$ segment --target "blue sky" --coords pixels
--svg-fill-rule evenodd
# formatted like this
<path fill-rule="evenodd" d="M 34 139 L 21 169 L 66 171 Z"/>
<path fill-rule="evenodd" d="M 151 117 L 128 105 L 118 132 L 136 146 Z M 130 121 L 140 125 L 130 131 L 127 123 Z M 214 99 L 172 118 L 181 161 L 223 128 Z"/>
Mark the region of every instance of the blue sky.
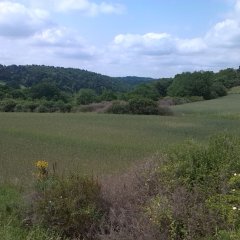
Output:
<path fill-rule="evenodd" d="M 0 0 L 0 59 L 2 64 L 40 64 L 57 66 L 72 67 L 93 71 L 112 76 L 125 76 L 130 75 L 161 78 L 174 75 L 184 71 L 207 70 L 217 71 L 223 68 L 240 66 L 240 0 L 127 0 L 40 0 Z"/>

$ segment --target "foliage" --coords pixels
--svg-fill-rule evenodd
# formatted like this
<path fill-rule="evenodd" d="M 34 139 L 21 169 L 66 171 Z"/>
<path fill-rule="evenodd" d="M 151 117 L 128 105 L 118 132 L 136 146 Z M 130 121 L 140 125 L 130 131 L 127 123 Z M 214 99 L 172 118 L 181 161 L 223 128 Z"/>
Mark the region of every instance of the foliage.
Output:
<path fill-rule="evenodd" d="M 115 100 L 117 99 L 117 95 L 111 90 L 103 90 L 102 94 L 100 96 L 101 101 L 110 101 Z"/>
<path fill-rule="evenodd" d="M 78 94 L 77 98 L 76 99 L 77 104 L 80 105 L 80 104 L 85 105 L 92 103 L 96 101 L 96 94 L 93 90 L 89 89 L 81 89 Z"/>
<path fill-rule="evenodd" d="M 130 112 L 129 108 L 129 104 L 127 102 L 123 101 L 115 101 L 111 104 L 113 105 L 107 110 L 108 113 L 119 114 L 128 114 Z"/>
<path fill-rule="evenodd" d="M 23 213 L 24 215 L 23 198 L 22 193 L 18 187 L 14 186 L 5 185 L 1 185 L 0 188 L 0 239 L 9 240 L 26 240 L 24 239 L 31 240 L 60 240 L 60 235 L 59 235 L 48 230 L 44 229 L 40 226 L 29 226 L 27 219 L 21 220 Z"/>
<path fill-rule="evenodd" d="M 173 82 L 168 89 L 168 95 L 171 96 L 176 97 L 176 96 L 180 97 L 191 96 L 201 96 L 205 99 L 209 99 L 213 98 L 211 95 L 211 88 L 213 84 L 213 80 L 214 74 L 213 72 L 195 72 L 193 73 L 188 72 L 176 75 Z"/>
<path fill-rule="evenodd" d="M 58 100 L 64 100 L 64 98 L 59 89 L 55 85 L 48 83 L 40 83 L 36 85 L 35 85 L 30 89 L 29 94 L 33 99 L 41 99 L 43 98 L 47 100 L 53 100 L 51 99 Z"/>
<path fill-rule="evenodd" d="M 167 79 L 169 78 L 165 79 L 167 78 L 162 78 L 164 79 L 161 79 L 154 83 L 155 87 L 157 90 L 160 96 L 163 97 L 167 96 L 167 91 L 168 87 L 172 84 L 173 79 L 171 78 Z"/>
<path fill-rule="evenodd" d="M 120 91 L 120 92 L 129 90 L 140 82 L 152 80 L 153 79 L 137 78 L 139 77 L 134 78 L 134 81 L 128 78 L 115 78 L 107 76 L 84 70 L 69 68 L 57 67 L 38 65 L 12 65 L 8 66 L 0 65 L 0 79 L 4 82 L 10 87 L 18 86 L 23 86 L 29 88 L 35 85 L 43 83 L 51 83 L 59 89 L 67 92 L 74 93 L 78 92 L 81 88 L 93 89 L 99 94 L 105 89 L 115 91 L 113 92 Z"/>
<path fill-rule="evenodd" d="M 140 98 L 134 98 L 129 101 L 129 109 L 130 113 L 135 114 L 153 115 L 158 115 L 158 107 L 157 103 L 150 99 Z"/>
<path fill-rule="evenodd" d="M 234 231 L 240 228 L 240 216 L 238 212 L 240 199 L 239 185 L 240 179 L 238 172 L 240 171 L 240 139 L 232 136 L 222 134 L 211 138 L 208 147 L 202 146 L 193 142 L 188 142 L 185 144 L 169 151 L 166 156 L 164 161 L 161 161 L 156 169 L 156 173 L 148 182 L 149 188 L 154 189 L 155 195 L 149 203 L 146 209 L 153 223 L 161 229 L 167 229 L 169 239 L 197 239 L 214 236 L 216 229 L 227 231 Z"/>
<path fill-rule="evenodd" d="M 173 78 L 165 78 L 157 79 L 132 77 L 120 78 L 114 78 L 82 70 L 69 68 L 53 67 L 32 65 L 22 66 L 11 65 L 7 66 L 0 65 L 0 77 L 1 81 L 0 88 L 0 100 L 13 100 L 17 102 L 16 108 L 6 107 L 6 111 L 52 112 L 59 111 L 64 112 L 68 112 L 77 105 L 81 104 L 85 105 L 102 101 L 107 101 L 120 100 L 129 101 L 135 98 L 144 98 L 158 101 L 160 97 L 166 97 L 168 94 L 170 97 L 187 99 L 191 102 L 191 98 L 201 97 L 207 100 L 216 98 L 227 95 L 227 89 L 233 86 L 238 86 L 240 83 L 240 75 L 238 70 L 230 69 L 221 70 L 217 73 L 200 71 L 191 73 L 189 72 L 178 74 Z M 46 103 L 42 104 L 38 101 L 61 102 L 68 105 L 61 108 L 49 107 Z M 29 109 L 26 105 L 31 101 L 38 106 Z M 5 108 L 1 108 L 0 111 L 5 111 Z"/>
<path fill-rule="evenodd" d="M 37 178 L 35 197 L 32 203 L 32 208 L 30 209 L 32 221 L 35 224 L 41 224 L 47 228 L 63 234 L 63 236 L 72 237 L 78 237 L 81 239 L 92 239 L 104 213 L 104 202 L 101 198 L 101 190 L 100 185 L 97 180 L 89 177 L 79 177 L 75 175 L 72 175 L 68 177 L 58 177 L 55 172 L 52 174 L 46 174 L 48 173 L 46 165 L 44 161 L 38 161 L 36 165 L 40 175 Z"/>
<path fill-rule="evenodd" d="M 217 73 L 216 73 L 215 77 L 215 81 L 218 82 L 222 83 L 225 87 L 229 89 L 233 87 L 238 86 L 240 85 L 240 72 L 237 70 L 230 68 L 226 68 L 228 69 L 221 70 Z"/>
<path fill-rule="evenodd" d="M 159 97 L 159 94 L 156 88 L 153 84 L 141 84 L 136 87 L 135 88 L 132 92 L 130 92 L 127 94 L 127 98 L 130 100 L 134 98 L 143 98 L 150 99 L 154 101 L 157 101 Z"/>
<path fill-rule="evenodd" d="M 14 112 L 14 109 L 16 105 L 16 102 L 15 101 L 10 99 L 7 99 L 0 102 L 0 111 L 5 112 Z"/>

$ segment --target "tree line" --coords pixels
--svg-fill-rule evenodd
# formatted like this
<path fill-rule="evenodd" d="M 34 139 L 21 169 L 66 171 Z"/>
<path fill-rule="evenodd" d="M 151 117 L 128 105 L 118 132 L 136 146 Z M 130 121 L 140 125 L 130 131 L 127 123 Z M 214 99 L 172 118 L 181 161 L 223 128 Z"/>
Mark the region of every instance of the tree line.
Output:
<path fill-rule="evenodd" d="M 159 99 L 172 98 L 177 103 L 196 100 L 207 100 L 216 98 L 227 95 L 228 89 L 240 85 L 240 68 L 236 69 L 230 68 L 222 70 L 216 73 L 209 71 L 184 72 L 172 78 L 163 78 L 159 79 L 132 77 L 115 78 L 83 70 L 70 68 L 54 67 L 33 65 L 19 66 L 14 65 L 8 66 L 0 65 L 0 111 L 53 112 L 57 111 L 64 112 L 70 112 L 75 106 L 86 105 L 106 101 L 115 101 L 108 112 L 119 113 L 154 114 L 159 113 L 158 103 Z M 133 106 L 137 109 L 132 110 Z"/>

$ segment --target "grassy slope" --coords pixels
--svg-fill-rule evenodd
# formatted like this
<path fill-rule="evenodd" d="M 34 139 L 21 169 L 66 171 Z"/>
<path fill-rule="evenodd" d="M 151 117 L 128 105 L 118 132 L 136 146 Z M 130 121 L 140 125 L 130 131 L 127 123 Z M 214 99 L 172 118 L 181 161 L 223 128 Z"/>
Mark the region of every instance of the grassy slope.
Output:
<path fill-rule="evenodd" d="M 57 162 L 60 169 L 65 170 L 78 171 L 81 173 L 90 173 L 95 172 L 99 174 L 112 171 L 126 168 L 133 162 L 140 161 L 147 157 L 151 156 L 156 152 L 162 150 L 170 144 L 174 144 L 189 138 L 196 138 L 203 141 L 211 135 L 224 130 L 227 130 L 233 133 L 240 133 L 239 113 L 240 95 L 231 95 L 224 98 L 210 101 L 181 105 L 173 108 L 177 115 L 172 117 L 148 116 L 139 116 L 96 114 L 60 114 L 0 113 L 0 162 L 1 175 L 2 180 L 17 178 L 28 179 L 33 170 L 33 163 L 39 159 L 44 159 L 50 162 Z"/>
<path fill-rule="evenodd" d="M 182 114 L 186 114 L 201 115 L 206 117 L 210 117 L 210 116 L 218 118 L 229 118 L 238 119 L 240 116 L 240 106 L 239 108 L 240 100 L 240 95 L 238 94 L 229 94 L 228 96 L 212 100 L 187 104 L 175 106 L 174 105 L 173 110 L 177 113 Z"/>

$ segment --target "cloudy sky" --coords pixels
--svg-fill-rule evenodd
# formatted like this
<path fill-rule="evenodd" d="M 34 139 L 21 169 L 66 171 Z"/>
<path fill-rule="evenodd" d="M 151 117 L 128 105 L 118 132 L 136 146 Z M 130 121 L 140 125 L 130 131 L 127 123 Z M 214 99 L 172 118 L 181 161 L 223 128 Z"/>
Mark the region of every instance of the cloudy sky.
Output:
<path fill-rule="evenodd" d="M 150 77 L 163 77 L 172 76 L 183 71 L 206 70 L 217 70 L 228 67 L 238 67 L 240 63 L 240 0 L 97 0 L 0 0 L 0 63 L 5 65 L 16 64 L 40 64 L 57 66 L 72 67 L 93 71 L 112 76 L 123 76 L 130 75 Z"/>

